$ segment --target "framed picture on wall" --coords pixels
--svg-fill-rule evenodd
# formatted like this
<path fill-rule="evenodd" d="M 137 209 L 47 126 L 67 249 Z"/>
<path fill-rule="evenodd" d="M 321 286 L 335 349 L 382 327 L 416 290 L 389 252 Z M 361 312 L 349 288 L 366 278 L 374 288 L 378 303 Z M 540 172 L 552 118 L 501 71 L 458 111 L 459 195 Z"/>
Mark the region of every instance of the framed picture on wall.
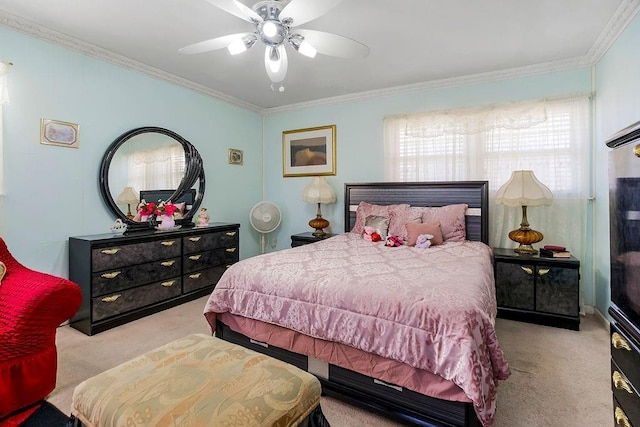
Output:
<path fill-rule="evenodd" d="M 336 125 L 334 125 L 286 131 L 283 132 L 283 177 L 289 177 L 308 176 L 331 175 L 336 175 Z"/>
<path fill-rule="evenodd" d="M 79 148 L 79 125 L 74 123 L 41 118 L 40 144 L 63 146 L 73 148 Z"/>

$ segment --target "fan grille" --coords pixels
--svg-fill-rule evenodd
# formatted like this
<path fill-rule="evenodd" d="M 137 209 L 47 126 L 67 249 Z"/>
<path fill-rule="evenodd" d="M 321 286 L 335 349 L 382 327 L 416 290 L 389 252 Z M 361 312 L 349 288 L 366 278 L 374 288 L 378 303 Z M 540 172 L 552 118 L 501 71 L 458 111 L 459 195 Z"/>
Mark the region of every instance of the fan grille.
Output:
<path fill-rule="evenodd" d="M 250 214 L 250 223 L 255 230 L 261 233 L 268 233 L 274 230 L 279 226 L 281 219 L 281 213 L 278 207 L 273 202 L 260 202 L 253 207 Z"/>

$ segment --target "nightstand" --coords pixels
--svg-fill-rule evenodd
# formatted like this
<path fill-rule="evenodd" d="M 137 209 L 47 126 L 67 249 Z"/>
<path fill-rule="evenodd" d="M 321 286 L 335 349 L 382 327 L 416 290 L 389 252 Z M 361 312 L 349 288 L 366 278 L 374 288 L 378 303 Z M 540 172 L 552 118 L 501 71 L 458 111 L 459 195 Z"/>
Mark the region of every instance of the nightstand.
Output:
<path fill-rule="evenodd" d="M 320 241 L 330 237 L 335 236 L 335 234 L 328 233 L 322 238 L 318 238 L 313 236 L 312 232 L 306 232 L 297 234 L 291 236 L 291 247 L 295 247 L 312 243 Z"/>
<path fill-rule="evenodd" d="M 515 252 L 511 249 L 499 248 L 494 248 L 494 268 L 496 292 L 499 317 L 571 329 L 578 330 L 580 325 L 579 302 L 580 261 L 574 257 L 566 258 L 550 258 L 537 255 L 522 255 Z"/>

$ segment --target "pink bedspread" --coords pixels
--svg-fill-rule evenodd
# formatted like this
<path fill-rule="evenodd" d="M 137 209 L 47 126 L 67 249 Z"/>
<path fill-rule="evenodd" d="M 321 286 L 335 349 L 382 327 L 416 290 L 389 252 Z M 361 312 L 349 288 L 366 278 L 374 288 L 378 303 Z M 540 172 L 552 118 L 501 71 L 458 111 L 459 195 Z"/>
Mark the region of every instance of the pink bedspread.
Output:
<path fill-rule="evenodd" d="M 346 233 L 312 245 L 307 245 L 246 259 L 230 267 L 216 286 L 205 307 L 205 314 L 213 329 L 215 322 L 215 313 L 229 313 L 281 326 L 317 338 L 340 343 L 434 373 L 458 385 L 474 404 L 479 420 L 486 426 L 490 426 L 495 413 L 497 380 L 506 379 L 510 373 L 497 340 L 494 327 L 496 308 L 491 249 L 480 242 L 459 242 L 423 249 L 404 246 L 394 248 L 365 241 L 358 234 Z"/>

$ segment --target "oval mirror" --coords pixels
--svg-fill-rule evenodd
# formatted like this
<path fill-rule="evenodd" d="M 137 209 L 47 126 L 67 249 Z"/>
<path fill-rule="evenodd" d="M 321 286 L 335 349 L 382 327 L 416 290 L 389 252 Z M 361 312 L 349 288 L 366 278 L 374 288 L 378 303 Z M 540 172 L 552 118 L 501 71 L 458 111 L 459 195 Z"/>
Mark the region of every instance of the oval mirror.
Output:
<path fill-rule="evenodd" d="M 166 129 L 157 127 L 141 127 L 124 133 L 114 140 L 108 148 L 103 158 L 100 173 L 100 190 L 105 201 L 115 215 L 128 225 L 129 229 L 149 228 L 156 225 L 154 217 L 144 218 L 138 214 L 136 208 L 143 199 L 147 202 L 170 201 L 176 205 L 175 221 L 177 225 L 193 225 L 192 219 L 201 203 L 205 187 L 205 179 L 201 156 L 193 145 L 176 133 Z"/>

